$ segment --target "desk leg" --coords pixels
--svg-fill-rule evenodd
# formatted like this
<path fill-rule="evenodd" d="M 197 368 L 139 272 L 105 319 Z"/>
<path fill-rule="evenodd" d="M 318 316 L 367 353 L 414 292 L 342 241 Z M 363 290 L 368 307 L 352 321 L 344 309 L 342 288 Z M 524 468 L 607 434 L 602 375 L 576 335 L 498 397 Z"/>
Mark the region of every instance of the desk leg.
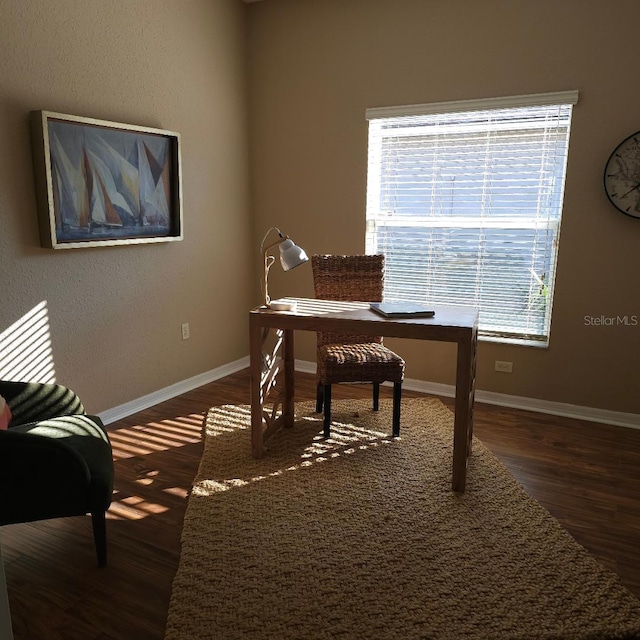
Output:
<path fill-rule="evenodd" d="M 462 493 L 465 489 L 467 466 L 471 448 L 473 429 L 473 410 L 474 404 L 477 337 L 477 329 L 474 329 L 468 340 L 458 343 L 457 362 L 455 407 L 452 488 L 454 492 Z"/>
<path fill-rule="evenodd" d="M 262 351 L 261 328 L 257 321 L 257 317 L 252 315 L 250 318 L 250 385 L 251 407 L 251 432 L 252 453 L 255 458 L 260 458 L 263 454 L 263 403 L 261 383 L 262 375 Z"/>
<path fill-rule="evenodd" d="M 294 350 L 294 330 L 284 330 L 284 388 L 283 411 L 283 421 L 285 427 L 293 427 L 295 416 L 295 373 Z"/>

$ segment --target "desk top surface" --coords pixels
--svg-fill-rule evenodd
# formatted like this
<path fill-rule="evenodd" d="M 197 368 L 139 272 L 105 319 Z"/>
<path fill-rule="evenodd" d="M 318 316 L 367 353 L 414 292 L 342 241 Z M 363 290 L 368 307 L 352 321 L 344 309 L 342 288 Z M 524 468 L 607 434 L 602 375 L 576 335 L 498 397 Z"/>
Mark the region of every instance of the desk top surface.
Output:
<path fill-rule="evenodd" d="M 368 302 L 344 302 L 318 299 L 300 298 L 283 298 L 277 301 L 296 302 L 296 309 L 292 311 L 276 311 L 262 306 L 252 310 L 250 314 L 261 316 L 263 320 L 269 319 L 269 324 L 279 319 L 285 324 L 299 325 L 303 328 L 307 321 L 326 321 L 331 323 L 343 321 L 349 323 L 354 322 L 380 325 L 381 334 L 388 334 L 383 330 L 384 326 L 400 326 L 431 327 L 471 329 L 477 326 L 478 316 L 478 311 L 476 307 L 458 306 L 433 305 L 435 315 L 431 318 L 410 317 L 406 318 L 385 318 L 370 310 Z"/>

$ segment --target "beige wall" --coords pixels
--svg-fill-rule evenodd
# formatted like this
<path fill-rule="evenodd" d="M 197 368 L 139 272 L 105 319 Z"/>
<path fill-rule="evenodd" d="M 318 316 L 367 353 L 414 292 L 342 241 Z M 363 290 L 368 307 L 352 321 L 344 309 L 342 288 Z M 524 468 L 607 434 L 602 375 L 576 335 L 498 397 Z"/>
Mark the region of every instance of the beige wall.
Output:
<path fill-rule="evenodd" d="M 638 50 L 635 23 L 640 11 L 635 0 L 616 0 L 615 6 L 572 0 L 449 0 L 269 0 L 245 6 L 240 0 L 29 0 L 0 0 L 0 340 L 0 358 L 35 361 L 47 348 L 30 337 L 22 341 L 35 350 L 22 353 L 1 336 L 45 302 L 56 379 L 78 390 L 91 411 L 103 411 L 247 355 L 246 310 L 258 301 L 257 264 L 226 263 L 255 249 L 267 228 L 277 224 L 310 252 L 350 253 L 364 250 L 367 107 L 578 89 L 581 95 L 574 116 L 551 343 L 547 350 L 482 343 L 479 350 L 480 389 L 640 414 L 640 327 L 585 327 L 584 316 L 640 315 L 638 284 L 640 222 L 620 216 L 607 202 L 601 186 L 602 169 L 611 150 L 624 136 L 640 128 L 636 107 L 640 91 L 634 79 Z M 182 133 L 185 240 L 177 243 L 67 251 L 44 250 L 39 243 L 27 113 L 41 109 L 174 130 Z M 454 378 L 453 347 L 447 345 L 388 342 L 408 358 L 408 377 L 452 384 Z M 272 270 L 272 294 L 313 295 L 309 266 L 284 274 L 277 267 Z M 298 357 L 314 360 L 313 336 L 300 334 Z M 492 371 L 494 359 L 514 361 L 513 375 Z M 180 339 L 180 323 L 191 323 L 191 340 Z M 247 68 L 250 93 L 248 127 L 245 85 Z"/>
<path fill-rule="evenodd" d="M 252 241 L 248 199 L 245 50 L 245 5 L 237 0 L 0 0 L 0 275 L 0 333 L 7 338 L 0 348 L 11 349 L 17 360 L 36 360 L 47 348 L 38 344 L 27 356 L 8 343 L 7 330 L 46 301 L 56 380 L 75 388 L 91 411 L 103 411 L 247 355 L 246 311 L 255 301 L 249 289 L 253 273 L 235 257 L 245 255 Z M 43 250 L 39 245 L 28 120 L 29 111 L 41 109 L 178 131 L 182 136 L 185 241 L 172 243 L 62 251 Z M 191 339 L 181 341 L 180 323 L 190 322 Z"/>
<path fill-rule="evenodd" d="M 640 86 L 636 80 L 639 49 L 637 34 L 640 6 L 636 0 L 616 0 L 612 3 L 577 0 L 348 0 L 268 0 L 249 7 L 249 70 L 255 240 L 271 225 L 278 225 L 310 253 L 363 252 L 367 145 L 365 108 L 579 89 L 580 99 L 574 114 L 550 348 L 542 349 L 482 343 L 479 348 L 479 389 L 640 414 L 640 326 L 585 327 L 584 316 L 640 315 L 640 222 L 617 213 L 604 197 L 601 171 L 616 143 L 640 128 Z M 387 343 L 406 355 L 409 378 L 452 384 L 454 380 L 453 346 L 436 344 Z M 287 274 L 273 269 L 273 295 L 312 295 L 311 272 L 307 265 Z M 314 360 L 313 338 L 298 339 L 300 358 Z M 513 361 L 513 375 L 493 372 L 495 359 Z"/>

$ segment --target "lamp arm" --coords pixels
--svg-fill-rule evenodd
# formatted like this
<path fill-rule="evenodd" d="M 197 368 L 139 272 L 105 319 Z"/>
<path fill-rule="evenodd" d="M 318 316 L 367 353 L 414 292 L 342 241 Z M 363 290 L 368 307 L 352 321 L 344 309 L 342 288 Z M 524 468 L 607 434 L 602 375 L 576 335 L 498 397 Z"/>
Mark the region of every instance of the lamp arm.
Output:
<path fill-rule="evenodd" d="M 268 276 L 270 268 L 274 264 L 275 260 L 274 256 L 267 255 L 268 247 L 264 254 L 264 278 L 263 282 L 264 292 L 264 306 L 269 307 L 271 300 L 268 291 Z"/>
<path fill-rule="evenodd" d="M 281 236 L 279 239 L 270 244 L 264 249 L 263 250 L 264 254 L 266 255 L 269 250 L 275 246 L 280 244 L 286 240 L 291 238 L 288 237 L 290 236 Z M 261 249 L 262 251 L 262 246 Z"/>
<path fill-rule="evenodd" d="M 280 242 L 284 241 L 288 236 L 285 238 L 279 228 L 275 227 L 271 227 L 266 233 L 262 240 L 261 245 L 261 252 L 265 251 L 264 244 L 271 231 L 276 231 L 280 237 L 280 239 L 267 247 L 267 251 L 271 247 Z"/>
<path fill-rule="evenodd" d="M 290 238 L 282 234 L 282 232 L 276 227 L 272 227 L 266 233 L 261 243 L 261 252 L 263 252 L 264 258 L 264 278 L 263 282 L 264 300 L 264 306 L 268 307 L 271 301 L 268 291 L 268 275 L 271 267 L 275 261 L 275 257 L 268 255 L 268 251 L 277 245 Z M 271 231 L 277 231 L 279 238 L 275 241 L 265 247 L 264 246 L 265 242 Z"/>

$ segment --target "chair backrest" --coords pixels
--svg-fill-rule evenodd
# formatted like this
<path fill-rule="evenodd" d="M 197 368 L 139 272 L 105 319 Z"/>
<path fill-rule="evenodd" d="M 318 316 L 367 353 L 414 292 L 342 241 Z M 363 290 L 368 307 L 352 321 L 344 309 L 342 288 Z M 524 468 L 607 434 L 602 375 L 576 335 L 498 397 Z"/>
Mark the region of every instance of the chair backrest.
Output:
<path fill-rule="evenodd" d="M 321 299 L 345 301 L 381 302 L 383 293 L 385 255 L 321 255 L 315 254 L 311 258 L 314 284 L 315 297 Z M 318 332 L 318 346 L 329 344 L 335 344 L 382 343 L 382 336 L 362 336 L 329 332 Z"/>

